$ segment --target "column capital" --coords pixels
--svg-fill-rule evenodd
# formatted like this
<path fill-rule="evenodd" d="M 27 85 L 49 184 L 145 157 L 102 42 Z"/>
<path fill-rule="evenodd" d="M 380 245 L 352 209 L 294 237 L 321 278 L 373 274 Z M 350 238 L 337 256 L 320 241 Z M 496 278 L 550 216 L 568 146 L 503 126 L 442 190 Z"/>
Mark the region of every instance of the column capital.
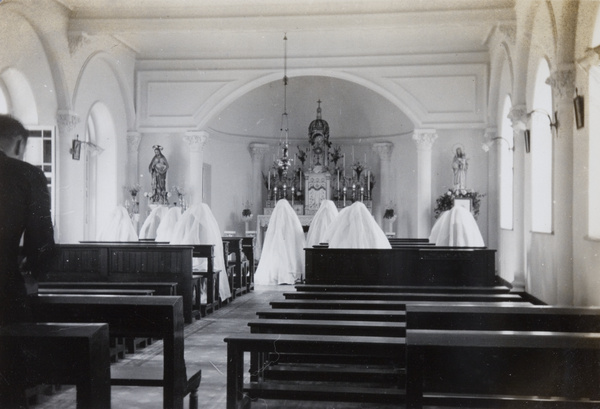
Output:
<path fill-rule="evenodd" d="M 417 146 L 417 149 L 422 150 L 431 150 L 433 144 L 438 137 L 437 131 L 434 129 L 414 129 L 412 138 L 415 142 Z"/>
<path fill-rule="evenodd" d="M 258 162 L 260 163 L 263 159 L 265 154 L 271 150 L 271 148 L 268 144 L 260 143 L 256 143 L 254 142 L 249 144 L 249 151 L 253 162 Z"/>
<path fill-rule="evenodd" d="M 140 142 L 141 140 L 141 133 L 140 133 L 136 131 L 127 131 L 127 142 L 128 148 L 129 150 L 134 152 L 138 151 Z"/>
<path fill-rule="evenodd" d="M 569 100 L 573 97 L 575 89 L 575 73 L 574 64 L 565 64 L 550 73 L 550 77 L 544 82 L 551 86 L 555 96 L 559 98 L 556 99 L 568 98 Z"/>
<path fill-rule="evenodd" d="M 201 152 L 203 149 L 205 144 L 209 137 L 208 132 L 204 131 L 187 131 L 183 136 L 184 140 L 188 143 L 191 151 L 196 152 Z"/>
<path fill-rule="evenodd" d="M 525 105 L 514 105 L 511 109 L 507 117 L 511 120 L 511 123 L 514 131 L 526 130 L 528 120 L 527 109 Z"/>
<path fill-rule="evenodd" d="M 593 48 L 588 48 L 584 53 L 583 57 L 577 60 L 577 64 L 583 69 L 587 72 L 593 66 L 600 64 L 600 46 Z"/>
<path fill-rule="evenodd" d="M 69 110 L 58 110 L 56 116 L 57 124 L 62 131 L 66 133 L 70 135 L 75 128 L 81 121 L 79 116 L 76 112 Z"/>
<path fill-rule="evenodd" d="M 372 145 L 372 150 L 376 153 L 377 153 L 381 160 L 384 161 L 389 161 L 391 158 L 391 154 L 393 150 L 394 144 L 391 142 L 377 142 Z"/>

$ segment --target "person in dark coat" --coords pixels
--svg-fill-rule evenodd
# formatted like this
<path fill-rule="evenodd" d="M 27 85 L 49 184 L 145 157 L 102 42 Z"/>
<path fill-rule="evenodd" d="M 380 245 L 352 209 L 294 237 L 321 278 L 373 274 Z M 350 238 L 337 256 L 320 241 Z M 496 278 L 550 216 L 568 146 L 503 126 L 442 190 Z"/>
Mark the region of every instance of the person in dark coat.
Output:
<path fill-rule="evenodd" d="M 7 115 L 0 115 L 0 325 L 17 322 L 29 321 L 31 317 L 28 301 L 28 295 L 37 293 L 37 278 L 49 268 L 54 252 L 54 234 L 50 206 L 50 196 L 45 175 L 41 169 L 23 161 L 24 152 L 27 142 L 28 132 L 19 121 Z"/>

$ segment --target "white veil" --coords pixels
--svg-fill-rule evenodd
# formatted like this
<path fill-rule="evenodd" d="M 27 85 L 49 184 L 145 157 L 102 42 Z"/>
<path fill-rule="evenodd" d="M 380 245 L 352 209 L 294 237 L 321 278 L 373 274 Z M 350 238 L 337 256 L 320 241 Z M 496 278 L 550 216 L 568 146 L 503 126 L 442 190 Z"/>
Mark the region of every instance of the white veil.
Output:
<path fill-rule="evenodd" d="M 145 220 L 140 230 L 139 237 L 141 239 L 155 239 L 157 235 L 157 229 L 165 216 L 169 210 L 167 206 L 162 206 L 162 205 L 154 208 Z"/>
<path fill-rule="evenodd" d="M 110 220 L 99 233 L 97 237 L 97 241 L 138 241 L 138 236 L 127 211 L 124 206 L 117 206 L 113 211 Z"/>
<path fill-rule="evenodd" d="M 155 242 L 170 242 L 174 232 L 176 226 L 178 221 L 181 216 L 181 208 L 176 206 L 169 209 L 164 217 L 162 217 L 159 225 L 156 231 L 156 235 Z"/>
<path fill-rule="evenodd" d="M 372 248 L 387 249 L 391 248 L 389 241 L 385 234 L 366 207 L 362 202 L 358 201 L 340 211 L 337 218 L 331 223 L 325 235 L 325 239 L 329 244 L 329 248 Z"/>
<path fill-rule="evenodd" d="M 470 211 L 463 207 L 456 206 L 451 209 L 442 213 L 434 225 L 430 234 L 429 241 L 436 244 L 436 246 L 447 246 L 484 247 L 485 245 L 477 224 L 473 216 Z"/>
<path fill-rule="evenodd" d="M 306 247 L 311 247 L 320 243 L 325 242 L 325 233 L 328 227 L 338 215 L 338 210 L 333 201 L 329 200 L 323 200 L 319 208 L 311 222 L 309 228 L 306 241 Z"/>
<path fill-rule="evenodd" d="M 301 279 L 304 272 L 304 255 L 305 239 L 303 230 L 300 220 L 287 200 L 282 198 L 277 203 L 270 218 L 260 259 L 255 276 L 255 284 L 260 285 L 294 284 L 297 279 Z"/>
<path fill-rule="evenodd" d="M 214 264 L 214 268 L 220 271 L 219 293 L 222 300 L 232 297 L 225 267 L 222 236 L 218 225 L 208 205 L 202 204 L 192 206 L 185 211 L 179 220 L 174 230 L 171 240 L 171 244 L 211 244 L 215 245 L 214 250 L 215 255 Z M 194 270 L 199 270 L 206 267 L 206 261 L 194 260 Z"/>

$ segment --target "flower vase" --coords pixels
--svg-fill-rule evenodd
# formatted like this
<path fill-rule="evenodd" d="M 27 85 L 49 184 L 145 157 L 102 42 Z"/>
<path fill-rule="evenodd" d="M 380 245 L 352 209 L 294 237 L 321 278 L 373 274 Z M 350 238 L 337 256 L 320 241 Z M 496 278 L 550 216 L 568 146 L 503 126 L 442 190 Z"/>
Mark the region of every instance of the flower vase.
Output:
<path fill-rule="evenodd" d="M 387 222 L 387 229 L 386 233 L 389 234 L 393 233 L 393 224 L 397 217 L 396 215 L 395 215 L 390 218 L 386 218 Z"/>
<path fill-rule="evenodd" d="M 249 227 L 249 223 L 252 219 L 252 215 L 248 216 L 242 216 L 242 220 L 244 221 L 245 225 L 244 235 L 250 230 Z"/>

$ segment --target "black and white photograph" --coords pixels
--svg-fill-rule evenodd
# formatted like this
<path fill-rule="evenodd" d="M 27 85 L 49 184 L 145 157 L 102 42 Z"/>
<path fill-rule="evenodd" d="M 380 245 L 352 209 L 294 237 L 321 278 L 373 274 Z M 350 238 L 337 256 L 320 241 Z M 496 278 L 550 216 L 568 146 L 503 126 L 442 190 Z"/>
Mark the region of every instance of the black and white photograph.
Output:
<path fill-rule="evenodd" d="M 600 0 L 0 0 L 0 409 L 315 409 L 600 408 Z"/>

